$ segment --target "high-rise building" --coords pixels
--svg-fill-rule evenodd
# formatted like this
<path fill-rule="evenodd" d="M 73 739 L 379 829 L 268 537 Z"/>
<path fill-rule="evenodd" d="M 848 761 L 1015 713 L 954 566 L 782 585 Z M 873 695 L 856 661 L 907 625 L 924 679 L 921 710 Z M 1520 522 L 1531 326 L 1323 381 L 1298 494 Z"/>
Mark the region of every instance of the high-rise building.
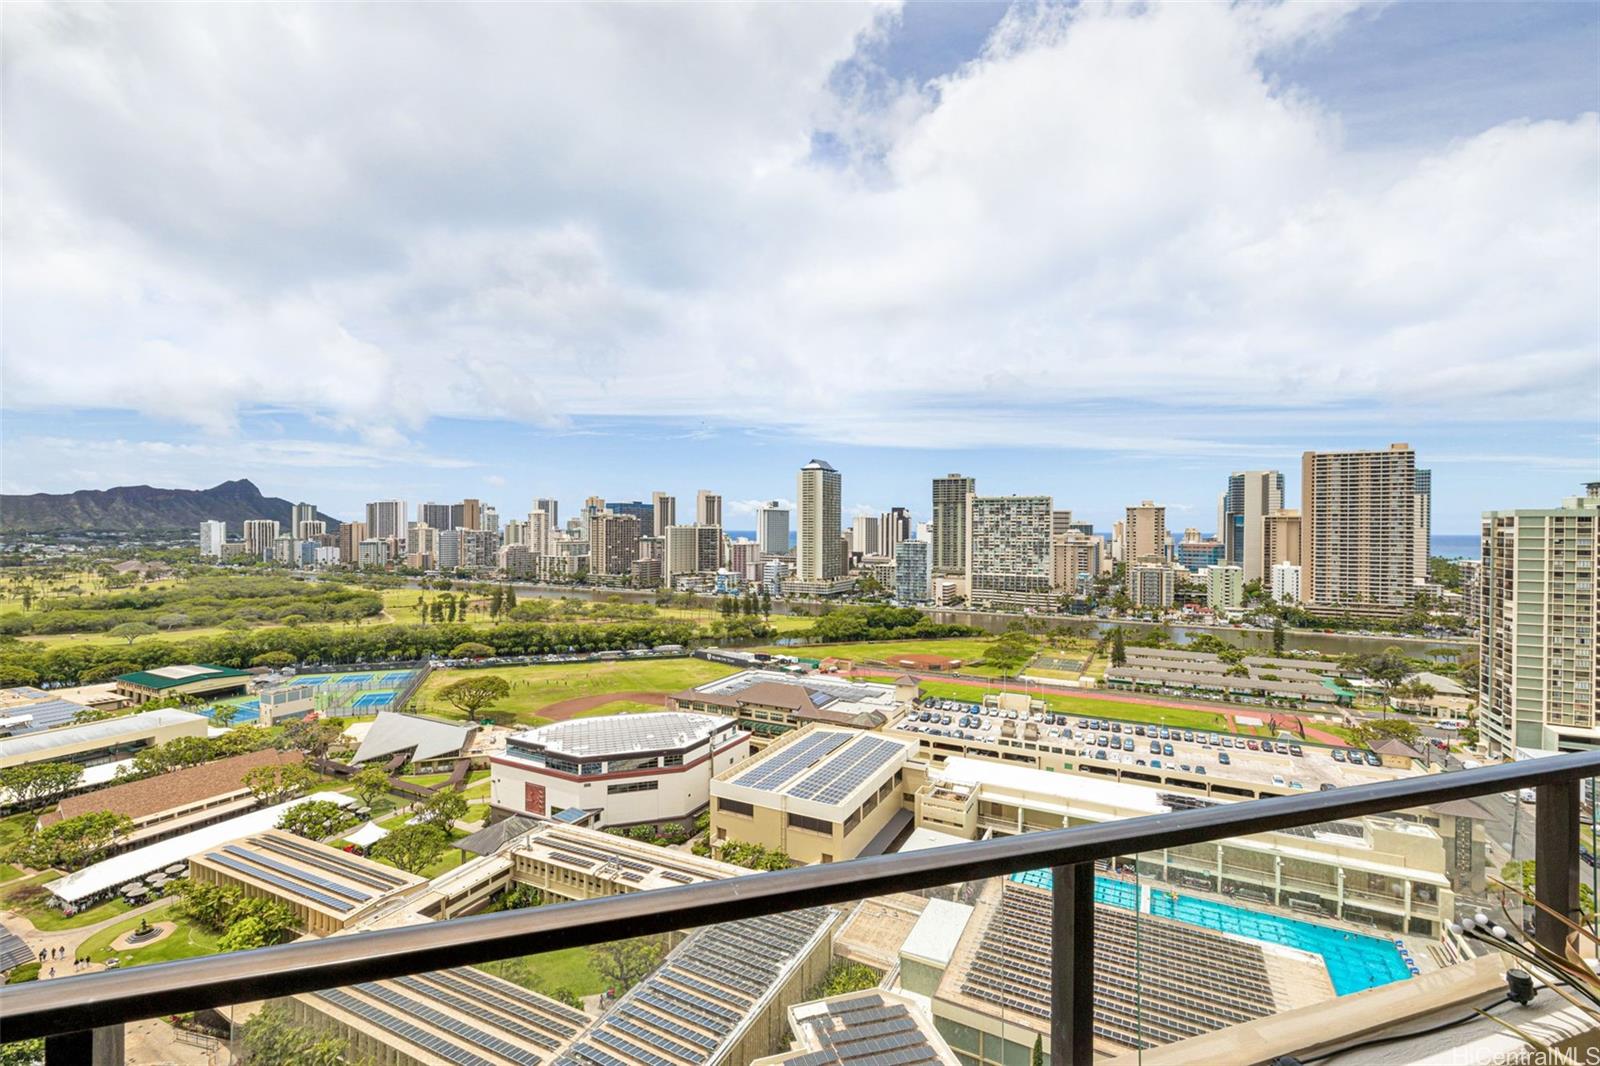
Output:
<path fill-rule="evenodd" d="M 935 574 L 958 574 L 963 572 L 968 554 L 968 511 L 967 498 L 975 493 L 975 479 L 952 473 L 932 480 L 931 520 L 932 536 L 932 569 Z"/>
<path fill-rule="evenodd" d="M 723 533 L 719 527 L 705 526 L 673 526 L 668 528 L 666 537 L 664 575 L 667 580 L 679 574 L 713 573 L 721 567 Z"/>
<path fill-rule="evenodd" d="M 369 536 L 366 522 L 343 522 L 338 531 L 338 545 L 341 562 L 347 565 L 357 565 L 359 557 L 359 544 Z"/>
<path fill-rule="evenodd" d="M 304 538 L 306 534 L 299 532 L 305 523 L 318 521 L 316 505 L 300 501 L 292 506 L 291 519 L 288 529 L 295 537 Z M 319 532 L 325 531 L 325 528 Z"/>
<path fill-rule="evenodd" d="M 1079 529 L 1069 529 L 1066 533 L 1053 534 L 1051 544 L 1051 583 L 1053 588 L 1070 590 L 1075 594 L 1085 594 L 1102 570 L 1103 539 L 1098 536 L 1086 534 Z"/>
<path fill-rule="evenodd" d="M 368 538 L 359 542 L 356 558 L 357 565 L 362 569 L 387 567 L 391 560 L 390 540 L 382 538 Z"/>
<path fill-rule="evenodd" d="M 928 542 L 908 539 L 901 541 L 894 546 L 894 595 L 897 602 L 904 605 L 924 604 L 931 601 L 931 546 Z"/>
<path fill-rule="evenodd" d="M 636 514 L 619 514 L 606 509 L 590 519 L 590 569 L 593 574 L 605 576 L 628 576 L 634 562 L 638 559 L 641 523 Z"/>
<path fill-rule="evenodd" d="M 723 501 L 721 495 L 703 489 L 698 491 L 696 505 L 696 525 L 723 527 Z"/>
<path fill-rule="evenodd" d="M 612 502 L 607 505 L 606 509 L 617 515 L 631 515 L 639 521 L 640 537 L 653 535 L 654 525 L 654 504 L 636 500 L 625 502 Z"/>
<path fill-rule="evenodd" d="M 546 516 L 550 530 L 556 530 L 562 528 L 559 516 L 559 502 L 554 498 L 535 498 L 533 511 L 543 512 Z"/>
<path fill-rule="evenodd" d="M 842 479 L 838 471 L 825 461 L 814 459 L 800 469 L 797 481 L 797 540 L 796 579 L 801 582 L 827 582 L 842 576 L 845 572 L 840 556 Z"/>
<path fill-rule="evenodd" d="M 1479 700 L 1478 725 L 1491 753 L 1513 757 L 1517 749 L 1588 750 L 1600 745 L 1600 724 L 1595 715 L 1600 676 L 1595 653 L 1600 636 L 1600 482 L 1587 484 L 1585 495 L 1566 498 L 1559 508 L 1485 512 L 1481 529 Z"/>
<path fill-rule="evenodd" d="M 652 518 L 650 535 L 657 537 L 664 537 L 666 528 L 676 524 L 676 497 L 663 492 L 653 492 L 652 497 Z"/>
<path fill-rule="evenodd" d="M 479 517 L 479 523 L 476 528 L 482 531 L 493 532 L 498 532 L 500 528 L 500 522 L 497 509 L 491 505 L 484 505 L 480 508 Z"/>
<path fill-rule="evenodd" d="M 1302 521 L 1300 512 L 1296 510 L 1281 510 L 1264 516 L 1262 527 L 1260 563 L 1263 573 L 1270 573 L 1273 567 L 1281 563 L 1290 563 L 1298 567 L 1301 561 Z"/>
<path fill-rule="evenodd" d="M 1414 546 L 1415 454 L 1406 444 L 1395 444 L 1381 451 L 1305 452 L 1302 458 L 1302 597 L 1308 611 L 1391 617 L 1409 610 L 1414 598 L 1415 560 Z"/>
<path fill-rule="evenodd" d="M 456 523 L 456 527 L 471 530 L 480 530 L 484 528 L 482 522 L 482 501 L 472 498 L 465 498 L 460 505 L 461 509 L 459 519 Z"/>
<path fill-rule="evenodd" d="M 1165 507 L 1147 500 L 1136 506 L 1127 507 L 1123 527 L 1122 558 L 1128 572 L 1126 576 L 1130 597 L 1132 594 L 1132 565 L 1153 557 L 1168 558 L 1168 536 L 1166 524 Z"/>
<path fill-rule="evenodd" d="M 1072 510 L 1054 510 L 1052 514 L 1052 536 L 1062 535 L 1070 531 L 1073 526 Z"/>
<path fill-rule="evenodd" d="M 1052 580 L 1052 499 L 1048 496 L 1012 496 L 988 497 L 968 496 L 966 523 L 967 557 L 963 568 L 968 578 L 968 602 L 977 607 L 1039 608 L 1049 606 Z"/>
<path fill-rule="evenodd" d="M 1225 554 L 1225 545 L 1219 540 L 1213 537 L 1203 537 L 1196 529 L 1186 529 L 1182 540 L 1176 545 L 1175 554 L 1177 562 L 1187 569 L 1195 572 L 1223 561 Z"/>
<path fill-rule="evenodd" d="M 267 520 L 253 519 L 243 522 L 243 535 L 246 556 L 253 559 L 269 558 L 274 548 L 274 543 L 279 534 L 280 524 L 275 520 Z"/>
<path fill-rule="evenodd" d="M 1284 476 L 1278 470 L 1236 472 L 1230 475 L 1227 490 L 1224 494 L 1217 538 L 1224 543 L 1224 561 L 1241 567 L 1246 581 L 1262 580 L 1265 576 L 1261 546 L 1262 524 L 1265 516 L 1284 509 Z"/>
<path fill-rule="evenodd" d="M 1244 607 L 1244 586 L 1243 569 L 1235 564 L 1219 563 L 1206 569 L 1206 604 L 1215 611 L 1238 611 Z"/>
<path fill-rule="evenodd" d="M 201 556 L 216 558 L 221 558 L 223 553 L 223 546 L 226 542 L 226 522 L 214 520 L 206 520 L 199 523 L 199 548 Z"/>
<path fill-rule="evenodd" d="M 454 528 L 456 524 L 453 517 L 451 505 L 431 502 L 426 502 L 418 506 L 418 521 L 436 530 Z"/>
<path fill-rule="evenodd" d="M 1177 579 L 1180 568 L 1162 555 L 1148 555 L 1137 559 L 1127 566 L 1129 596 L 1135 606 L 1147 608 L 1164 608 L 1173 606 L 1176 596 Z"/>
<path fill-rule="evenodd" d="M 1421 583 L 1427 580 L 1429 573 L 1429 561 L 1431 553 L 1431 469 L 1416 469 L 1415 474 L 1415 488 L 1413 504 L 1413 521 L 1414 581 Z"/>
<path fill-rule="evenodd" d="M 851 551 L 862 556 L 877 556 L 882 554 L 880 536 L 880 519 L 873 516 L 858 515 L 853 519 L 851 535 Z"/>
<path fill-rule="evenodd" d="M 781 506 L 780 501 L 774 500 L 756 508 L 756 539 L 761 552 L 767 555 L 784 555 L 790 551 L 790 513 L 788 509 Z"/>
<path fill-rule="evenodd" d="M 366 504 L 366 524 L 369 537 L 378 539 L 399 538 L 405 535 L 407 523 L 407 506 L 404 500 L 386 500 Z"/>
<path fill-rule="evenodd" d="M 743 583 L 759 581 L 761 553 L 758 544 L 754 541 L 741 538 L 728 543 L 729 558 L 728 569 Z"/>
<path fill-rule="evenodd" d="M 914 523 L 908 509 L 896 506 L 885 512 L 879 517 L 879 555 L 893 559 L 897 545 L 902 542 L 915 539 Z"/>
<path fill-rule="evenodd" d="M 1301 568 L 1297 563 L 1287 562 L 1277 562 L 1270 569 L 1270 593 L 1275 601 L 1282 604 L 1298 604 L 1301 598 Z"/>
<path fill-rule="evenodd" d="M 494 568 L 498 564 L 499 540 L 498 534 L 487 531 L 462 528 L 437 532 L 437 565 L 440 570 L 482 570 Z"/>
<path fill-rule="evenodd" d="M 297 523 L 293 533 L 295 537 L 302 540 L 311 539 L 324 535 L 327 531 L 325 522 L 320 520 L 310 520 Z"/>

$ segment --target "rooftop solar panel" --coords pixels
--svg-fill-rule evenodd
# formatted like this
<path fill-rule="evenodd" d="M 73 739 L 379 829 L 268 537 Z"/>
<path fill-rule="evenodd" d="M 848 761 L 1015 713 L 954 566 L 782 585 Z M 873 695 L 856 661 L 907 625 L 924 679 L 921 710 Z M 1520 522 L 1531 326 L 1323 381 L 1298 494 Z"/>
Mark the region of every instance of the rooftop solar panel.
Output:
<path fill-rule="evenodd" d="M 225 852 L 238 858 L 263 866 L 286 876 L 309 882 L 318 887 L 354 902 L 366 902 L 374 898 L 369 894 L 336 882 L 309 871 L 282 862 L 269 856 L 246 850 L 236 845 L 228 844 L 222 848 Z"/>
<path fill-rule="evenodd" d="M 895 753 L 904 750 L 897 742 L 869 737 L 858 737 L 846 750 L 786 790 L 787 794 L 797 799 L 815 799 L 821 802 L 838 802 L 866 781 L 889 761 Z"/>
<path fill-rule="evenodd" d="M 638 1046 L 618 1035 L 600 1027 L 592 1033 L 592 1038 L 613 1048 L 649 1066 L 680 1066 L 672 1061 Z"/>
<path fill-rule="evenodd" d="M 326 855 L 311 848 L 278 838 L 270 837 L 257 837 L 251 839 L 252 846 L 287 856 L 381 890 L 402 886 L 406 883 L 404 879 L 377 872 L 340 857 Z"/>
<path fill-rule="evenodd" d="M 394 983 L 409 990 L 434 1000 L 547 1049 L 557 1049 L 561 1042 L 516 1020 L 521 1011 L 512 1010 L 513 1017 L 509 1018 L 488 1009 L 479 1003 L 431 986 L 416 977 L 406 976 L 395 979 Z M 483 996 L 482 1000 L 487 1003 L 491 997 Z"/>
<path fill-rule="evenodd" d="M 792 743 L 738 778 L 732 783 L 764 791 L 776 791 L 789 781 L 803 773 L 826 755 L 847 743 L 851 738 L 850 734 L 838 732 L 821 732 Z"/>
<path fill-rule="evenodd" d="M 295 895 L 314 900 L 341 912 L 347 912 L 354 909 L 353 905 L 349 902 L 295 883 L 264 870 L 217 852 L 208 852 L 206 858 L 244 875 L 273 884 Z"/>
<path fill-rule="evenodd" d="M 364 983 L 353 986 L 356 990 L 439 1029 L 449 1032 L 521 1066 L 538 1066 L 543 1061 L 539 1056 L 516 1045 L 485 1032 L 455 1017 L 402 994 L 394 989 L 380 983 Z"/>
<path fill-rule="evenodd" d="M 485 988 L 492 988 L 498 995 L 515 1000 L 547 1016 L 551 1028 L 566 1035 L 571 1035 L 590 1023 L 591 1018 L 580 1011 L 553 1000 L 537 996 L 507 982 L 495 980 L 485 973 L 470 967 L 460 967 L 445 971 L 437 971 L 433 976 L 447 976 Z M 573 1028 L 565 1028 L 560 1021 L 572 1024 Z"/>
<path fill-rule="evenodd" d="M 457 1045 L 444 1040 L 422 1028 L 394 1016 L 340 989 L 331 989 L 315 993 L 314 996 L 351 1013 L 457 1066 L 497 1066 L 491 1061 Z"/>

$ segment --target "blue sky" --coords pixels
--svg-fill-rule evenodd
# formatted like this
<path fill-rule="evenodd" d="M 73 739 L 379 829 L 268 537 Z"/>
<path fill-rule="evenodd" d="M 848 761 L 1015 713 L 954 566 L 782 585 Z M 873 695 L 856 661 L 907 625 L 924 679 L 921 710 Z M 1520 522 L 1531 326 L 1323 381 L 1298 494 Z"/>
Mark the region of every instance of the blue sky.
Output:
<path fill-rule="evenodd" d="M 737 526 L 747 501 L 792 497 L 797 466 L 817 455 L 844 471 L 847 509 L 905 505 L 926 517 L 929 477 L 958 469 L 992 492 L 1044 492 L 1103 527 L 1140 498 L 1166 502 L 1171 526 L 1213 527 L 1216 495 L 1230 469 L 1281 468 L 1295 496 L 1300 450 L 1411 443 L 1434 473 L 1435 532 L 1471 532 L 1484 508 L 1546 505 L 1600 474 L 1600 233 L 1594 191 L 1600 178 L 1600 6 L 1584 4 L 1056 7 L 950 4 L 661 8 L 193 9 L 179 22 L 136 9 L 28 8 L 9 21 L 1 444 L 5 492 L 64 491 L 132 483 L 201 487 L 235 476 L 348 516 L 367 498 L 484 498 L 514 515 L 534 496 L 644 498 L 652 491 L 721 490 Z"/>

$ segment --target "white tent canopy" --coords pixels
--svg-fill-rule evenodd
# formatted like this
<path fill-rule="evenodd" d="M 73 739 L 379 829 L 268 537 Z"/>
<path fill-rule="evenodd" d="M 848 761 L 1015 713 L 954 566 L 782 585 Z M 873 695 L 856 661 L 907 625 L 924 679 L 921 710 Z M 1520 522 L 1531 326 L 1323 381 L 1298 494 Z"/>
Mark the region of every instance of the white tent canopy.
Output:
<path fill-rule="evenodd" d="M 388 831 L 384 829 L 375 822 L 369 821 L 354 831 L 345 835 L 345 841 L 365 849 L 388 835 Z"/>
<path fill-rule="evenodd" d="M 323 792 L 250 812 L 117 855 L 63 877 L 45 886 L 58 899 L 71 904 L 91 898 L 177 863 L 186 863 L 191 856 L 234 840 L 274 828 L 285 811 L 301 803 L 317 800 L 331 801 L 344 808 L 355 804 L 354 798 L 338 793 Z"/>

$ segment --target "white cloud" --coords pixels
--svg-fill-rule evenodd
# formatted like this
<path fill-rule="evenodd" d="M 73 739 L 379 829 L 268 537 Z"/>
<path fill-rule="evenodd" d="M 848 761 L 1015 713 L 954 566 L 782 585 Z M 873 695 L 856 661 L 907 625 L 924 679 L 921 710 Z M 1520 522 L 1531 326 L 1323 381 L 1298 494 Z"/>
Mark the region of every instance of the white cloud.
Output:
<path fill-rule="evenodd" d="M 1361 154 L 1344 147 L 1337 115 L 1260 73 L 1263 55 L 1336 39 L 1344 6 L 1168 4 L 1013 12 L 980 57 L 936 83 L 858 94 L 831 90 L 829 72 L 893 22 L 892 10 L 850 6 L 205 7 L 177 17 L 139 6 L 13 7 L 6 22 L 5 400 L 9 407 L 122 407 L 227 432 L 241 409 L 288 406 L 390 451 L 432 417 L 503 417 L 559 429 L 584 416 L 670 416 L 707 435 L 726 423 L 785 429 L 836 442 L 947 447 L 1020 442 L 1141 452 L 1239 455 L 1270 429 L 1304 434 L 1361 412 L 1375 421 L 1573 417 L 1572 397 L 1597 394 L 1597 117 L 1506 125 L 1415 153 Z M 810 137 L 824 127 L 849 148 L 845 166 L 813 160 Z M 1185 408 L 1182 418 L 1130 421 L 1125 412 L 1158 402 Z"/>

